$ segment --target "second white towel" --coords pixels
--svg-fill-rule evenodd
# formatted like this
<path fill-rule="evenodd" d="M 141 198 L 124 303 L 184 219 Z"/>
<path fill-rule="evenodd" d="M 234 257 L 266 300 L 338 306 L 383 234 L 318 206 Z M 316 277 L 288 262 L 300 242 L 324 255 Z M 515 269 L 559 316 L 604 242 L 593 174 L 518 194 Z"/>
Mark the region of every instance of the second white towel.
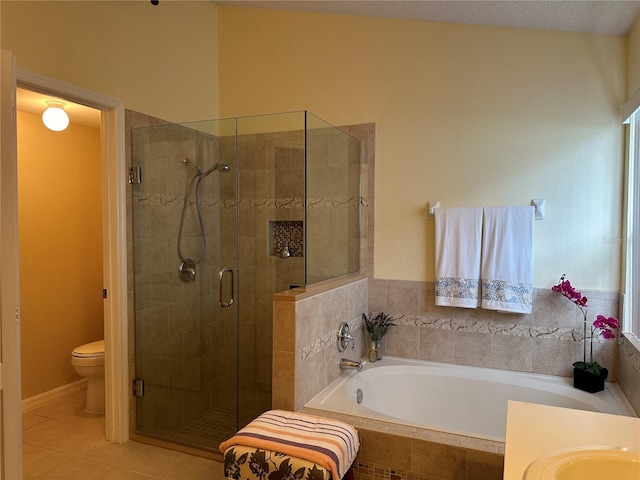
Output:
<path fill-rule="evenodd" d="M 530 314 L 532 310 L 533 278 L 533 234 L 534 206 L 524 207 L 488 207 L 484 209 L 484 228 L 482 246 L 482 308 L 509 312 Z"/>

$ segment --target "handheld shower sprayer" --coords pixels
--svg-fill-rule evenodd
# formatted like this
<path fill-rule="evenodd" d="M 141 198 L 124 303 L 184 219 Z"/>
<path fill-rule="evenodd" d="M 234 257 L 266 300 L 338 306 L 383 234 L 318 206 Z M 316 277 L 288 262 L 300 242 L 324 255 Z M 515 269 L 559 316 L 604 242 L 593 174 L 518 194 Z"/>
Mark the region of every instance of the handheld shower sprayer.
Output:
<path fill-rule="evenodd" d="M 206 257 L 206 236 L 200 208 L 200 184 L 203 179 L 215 170 L 222 172 L 226 172 L 230 171 L 230 167 L 226 164 L 218 162 L 212 167 L 205 172 L 197 165 L 186 157 L 182 159 L 183 165 L 195 168 L 195 173 L 190 180 L 184 197 L 183 206 L 178 236 L 177 246 L 178 252 L 181 262 L 179 266 L 179 277 L 183 283 L 187 283 L 195 281 L 196 273 L 196 266 L 203 262 Z M 195 200 L 196 214 L 199 228 L 202 239 L 202 244 L 200 254 L 196 260 L 184 256 L 182 250 L 182 240 L 183 230 L 187 208 L 189 204 L 189 197 L 195 183 Z"/>

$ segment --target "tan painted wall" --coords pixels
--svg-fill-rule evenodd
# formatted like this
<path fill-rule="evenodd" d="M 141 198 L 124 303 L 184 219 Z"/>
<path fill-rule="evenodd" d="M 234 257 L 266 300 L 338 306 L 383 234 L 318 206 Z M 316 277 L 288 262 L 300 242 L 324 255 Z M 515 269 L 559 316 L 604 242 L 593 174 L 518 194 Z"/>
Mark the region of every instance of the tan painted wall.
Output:
<path fill-rule="evenodd" d="M 548 287 L 564 272 L 581 289 L 619 290 L 623 160 L 623 132 L 618 112 L 625 99 L 626 37 L 395 20 L 219 6 L 220 117 L 306 109 L 335 125 L 376 122 L 375 278 L 432 281 L 434 276 L 434 224 L 427 220 L 427 201 L 437 200 L 443 206 L 526 205 L 535 197 L 546 198 L 547 219 L 535 224 L 535 286 Z"/>
<path fill-rule="evenodd" d="M 547 199 L 547 220 L 536 223 L 535 286 L 550 286 L 563 271 L 582 289 L 619 289 L 621 220 L 622 134 L 617 112 L 625 97 L 625 37 L 445 24 L 216 6 L 209 2 L 161 2 L 157 8 L 146 2 L 2 2 L 2 47 L 14 50 L 20 67 L 124 99 L 128 108 L 177 121 L 307 109 L 334 124 L 377 123 L 377 141 L 375 276 L 382 279 L 433 280 L 433 223 L 426 221 L 426 202 L 437 199 L 444 206 L 527 204 L 533 196 Z M 56 25 L 65 35 L 47 35 Z"/>
<path fill-rule="evenodd" d="M 72 124 L 64 132 L 52 132 L 44 127 L 39 115 L 17 112 L 20 263 L 22 382 L 22 396 L 27 398 L 80 379 L 71 366 L 71 352 L 76 346 L 103 338 L 101 181 L 99 129 Z"/>
<path fill-rule="evenodd" d="M 176 122 L 217 118 L 217 7 L 210 1 L 161 1 L 158 6 L 151 5 L 149 1 L 78 1 L 56 2 L 28 1 L 2 1 L 0 5 L 2 10 L 1 43 L 3 49 L 13 50 L 19 68 L 44 75 L 123 100 L 127 108 Z"/>

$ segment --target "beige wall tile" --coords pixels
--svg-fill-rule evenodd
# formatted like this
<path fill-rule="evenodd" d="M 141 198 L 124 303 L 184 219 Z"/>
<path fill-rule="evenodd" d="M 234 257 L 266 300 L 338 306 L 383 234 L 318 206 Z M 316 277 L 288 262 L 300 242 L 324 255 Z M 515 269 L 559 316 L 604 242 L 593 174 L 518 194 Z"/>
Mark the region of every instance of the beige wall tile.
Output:
<path fill-rule="evenodd" d="M 469 478 L 472 478 L 476 480 L 503 480 L 504 460 L 504 456 L 502 455 L 485 452 L 481 452 L 476 450 L 468 450 L 467 454 Z"/>
<path fill-rule="evenodd" d="M 487 333 L 480 333 L 461 331 L 455 331 L 455 363 L 474 366 L 490 367 L 492 362 L 492 335 Z"/>
<path fill-rule="evenodd" d="M 492 355 L 493 357 L 492 368 L 530 372 L 532 369 L 532 337 L 522 337 L 502 335 L 493 335 L 493 350 Z"/>
<path fill-rule="evenodd" d="M 419 327 L 415 326 L 408 326 L 400 325 L 392 327 L 387 335 L 383 339 L 383 353 L 385 354 L 409 358 L 420 358 L 420 336 Z"/>
<path fill-rule="evenodd" d="M 420 328 L 420 346 L 419 359 L 440 362 L 451 363 L 455 363 L 455 332 L 452 330 L 445 330 L 434 328 Z"/>
<path fill-rule="evenodd" d="M 420 440 L 411 440 L 411 470 L 426 475 L 449 480 L 467 480 L 467 450 L 463 448 L 446 445 Z"/>
<path fill-rule="evenodd" d="M 572 363 L 582 359 L 583 355 L 582 342 L 549 338 L 534 338 L 532 344 L 533 351 L 532 370 L 535 373 L 540 373 L 564 376 L 572 376 Z"/>
<path fill-rule="evenodd" d="M 412 444 L 412 439 L 407 437 L 367 430 L 360 430 L 361 446 L 361 451 L 360 455 L 364 463 L 380 463 L 386 465 L 391 465 L 399 469 L 416 471 L 422 473 L 421 471 L 412 467 L 412 457 L 413 453 Z"/>

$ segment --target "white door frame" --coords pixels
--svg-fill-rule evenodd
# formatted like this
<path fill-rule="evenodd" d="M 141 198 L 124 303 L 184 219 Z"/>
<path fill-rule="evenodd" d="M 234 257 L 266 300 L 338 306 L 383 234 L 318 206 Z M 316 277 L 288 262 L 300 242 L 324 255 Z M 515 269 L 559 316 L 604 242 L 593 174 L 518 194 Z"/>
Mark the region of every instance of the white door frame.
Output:
<path fill-rule="evenodd" d="M 101 110 L 102 204 L 103 232 L 103 269 L 104 287 L 108 293 L 104 305 L 105 377 L 105 401 L 106 435 L 107 440 L 114 443 L 123 443 L 129 439 L 129 399 L 131 392 L 128 377 L 127 247 L 126 240 L 126 190 L 125 133 L 124 103 L 119 100 L 44 76 L 17 68 L 16 73 L 17 86 L 30 90 L 54 96 Z"/>
<path fill-rule="evenodd" d="M 18 248 L 17 198 L 16 126 L 15 100 L 15 59 L 10 51 L 2 50 L 1 55 L 0 78 L 0 127 L 1 134 L 0 145 L 0 207 L 0 289 L 2 358 L 0 387 L 2 390 L 0 419 L 2 424 L 0 452 L 0 479 L 22 479 L 22 439 L 20 365 L 19 267 Z"/>

